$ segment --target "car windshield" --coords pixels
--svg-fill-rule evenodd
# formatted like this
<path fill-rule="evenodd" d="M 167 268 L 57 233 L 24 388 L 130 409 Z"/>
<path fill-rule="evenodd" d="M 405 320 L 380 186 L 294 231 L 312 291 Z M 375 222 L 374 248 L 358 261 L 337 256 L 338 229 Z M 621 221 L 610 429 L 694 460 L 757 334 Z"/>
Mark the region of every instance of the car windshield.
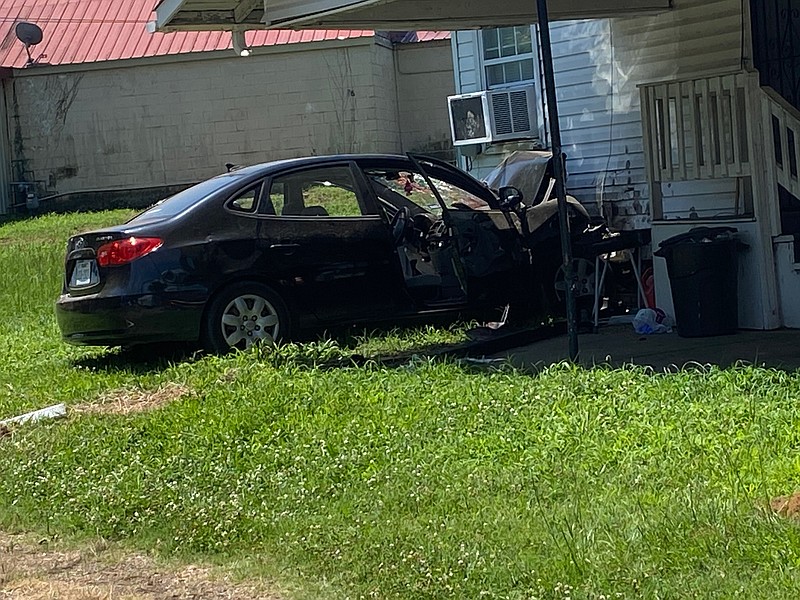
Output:
<path fill-rule="evenodd" d="M 395 194 L 396 199 L 398 194 L 409 200 L 427 212 L 440 216 L 442 211 L 436 196 L 430 188 L 426 179 L 418 173 L 410 171 L 387 172 L 376 170 L 370 170 L 366 173 L 372 181 L 377 194 L 382 199 L 392 203 L 391 192 Z M 468 208 L 476 210 L 489 210 L 489 206 L 484 200 L 457 186 L 432 176 L 431 181 L 439 192 L 446 206 L 451 209 Z"/>
<path fill-rule="evenodd" d="M 222 175 L 205 181 L 184 190 L 168 198 L 162 200 L 129 221 L 132 224 L 140 224 L 146 221 L 155 221 L 170 218 L 179 214 L 213 194 L 232 184 L 241 178 L 228 175 Z"/>

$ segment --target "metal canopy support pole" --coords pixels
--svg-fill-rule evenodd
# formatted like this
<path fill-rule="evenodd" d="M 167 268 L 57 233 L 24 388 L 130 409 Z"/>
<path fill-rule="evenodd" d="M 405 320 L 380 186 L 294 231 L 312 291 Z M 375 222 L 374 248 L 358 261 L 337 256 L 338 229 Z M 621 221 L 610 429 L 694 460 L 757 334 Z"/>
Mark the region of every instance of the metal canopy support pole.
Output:
<path fill-rule="evenodd" d="M 558 112 L 548 13 L 547 0 L 537 0 L 538 20 L 541 44 L 543 69 L 548 109 L 548 116 L 553 157 L 553 167 L 558 208 L 563 267 L 565 274 L 567 324 L 569 343 L 569 359 L 575 361 L 578 354 L 577 320 L 575 298 L 575 279 L 573 269 L 571 241 L 567 213 L 565 174 L 565 166 L 563 161 L 559 118 Z"/>

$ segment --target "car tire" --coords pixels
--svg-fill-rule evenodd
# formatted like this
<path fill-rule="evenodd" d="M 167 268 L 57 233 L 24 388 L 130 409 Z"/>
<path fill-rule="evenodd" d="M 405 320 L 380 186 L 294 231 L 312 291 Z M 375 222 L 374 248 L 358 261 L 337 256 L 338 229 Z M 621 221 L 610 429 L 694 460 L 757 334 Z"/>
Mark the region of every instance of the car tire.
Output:
<path fill-rule="evenodd" d="M 236 349 L 245 350 L 256 344 L 272 344 L 277 341 L 289 339 L 291 325 L 289 312 L 284 302 L 276 292 L 266 285 L 256 282 L 239 282 L 228 286 L 212 299 L 205 316 L 202 340 L 203 346 L 209 351 L 222 354 Z"/>

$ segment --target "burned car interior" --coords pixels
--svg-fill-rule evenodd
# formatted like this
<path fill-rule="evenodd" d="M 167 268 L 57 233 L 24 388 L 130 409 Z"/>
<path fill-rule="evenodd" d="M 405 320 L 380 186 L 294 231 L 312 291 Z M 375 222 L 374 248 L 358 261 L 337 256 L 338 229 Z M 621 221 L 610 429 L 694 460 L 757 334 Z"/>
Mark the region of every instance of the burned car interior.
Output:
<path fill-rule="evenodd" d="M 545 172 L 533 198 L 540 201 L 536 205 L 526 204 L 522 192 L 514 188 L 507 188 L 511 201 L 507 203 L 489 188 L 475 189 L 472 181 L 461 187 L 452 181 L 452 175 L 432 159 L 411 156 L 416 170 L 365 169 L 365 173 L 389 222 L 406 285 L 412 295 L 432 307 L 439 301 L 448 303 L 459 297 L 465 299 L 469 296 L 491 297 L 493 291 L 513 285 L 526 290 L 532 279 L 526 276 L 529 269 L 536 266 L 536 245 L 559 234 L 554 222 L 557 211 L 557 201 L 547 199 L 553 188 Z M 570 205 L 577 230 L 583 230 L 590 216 L 577 201 L 570 199 Z"/>
<path fill-rule="evenodd" d="M 406 287 L 415 299 L 429 304 L 438 301 L 466 300 L 466 281 L 458 269 L 459 265 L 450 242 L 447 229 L 441 216 L 441 208 L 426 188 L 415 182 L 412 172 L 393 172 L 367 171 L 366 174 L 377 197 L 381 208 L 389 219 L 393 245 L 396 249 Z"/>

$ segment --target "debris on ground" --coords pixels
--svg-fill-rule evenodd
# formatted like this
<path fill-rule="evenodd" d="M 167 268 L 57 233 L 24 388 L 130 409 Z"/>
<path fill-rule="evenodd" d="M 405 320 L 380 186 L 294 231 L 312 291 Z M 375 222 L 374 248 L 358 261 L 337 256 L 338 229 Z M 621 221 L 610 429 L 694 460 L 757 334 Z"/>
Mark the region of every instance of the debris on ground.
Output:
<path fill-rule="evenodd" d="M 465 357 L 467 358 L 459 359 L 462 363 L 470 365 L 477 365 L 481 366 L 492 365 L 498 365 L 506 362 L 506 358 L 497 358 L 485 357 L 477 358 Z"/>
<path fill-rule="evenodd" d="M 483 325 L 491 330 L 497 330 L 503 327 L 507 323 L 510 309 L 510 305 L 506 304 L 503 309 L 500 320 L 496 322 L 488 322 Z"/>
<path fill-rule="evenodd" d="M 472 328 L 466 332 L 467 338 L 471 341 L 481 341 L 496 338 L 502 335 L 500 331 L 508 321 L 510 305 L 505 305 L 502 311 L 501 316 L 499 321 L 487 322 Z"/>
<path fill-rule="evenodd" d="M 5 427 L 11 424 L 24 424 L 30 422 L 36 422 L 45 419 L 51 419 L 65 417 L 67 414 L 66 405 L 61 403 L 11 418 L 0 421 L 0 427 Z"/>
<path fill-rule="evenodd" d="M 776 497 L 771 500 L 769 504 L 773 512 L 782 517 L 800 520 L 800 490 L 790 495 Z"/>
<path fill-rule="evenodd" d="M 111 414 L 124 415 L 158 409 L 166 405 L 194 394 L 190 387 L 177 383 L 167 383 L 154 390 L 131 387 L 121 388 L 105 392 L 92 401 L 74 407 L 75 412 L 86 414 Z"/>
<path fill-rule="evenodd" d="M 237 582 L 207 566 L 200 565 L 166 566 L 145 555 L 124 552 L 101 540 L 81 550 L 61 549 L 57 543 L 51 548 L 48 542 L 37 544 L 25 535 L 11 535 L 0 532 L 0 597 L 4 600 L 109 600 L 114 599 L 137 600 L 278 600 L 283 596 L 268 589 L 265 582 Z"/>
<path fill-rule="evenodd" d="M 654 334 L 671 333 L 674 323 L 673 319 L 660 308 L 653 309 L 649 308 L 643 308 L 638 311 L 634 317 L 632 322 L 635 333 L 646 335 Z"/>

